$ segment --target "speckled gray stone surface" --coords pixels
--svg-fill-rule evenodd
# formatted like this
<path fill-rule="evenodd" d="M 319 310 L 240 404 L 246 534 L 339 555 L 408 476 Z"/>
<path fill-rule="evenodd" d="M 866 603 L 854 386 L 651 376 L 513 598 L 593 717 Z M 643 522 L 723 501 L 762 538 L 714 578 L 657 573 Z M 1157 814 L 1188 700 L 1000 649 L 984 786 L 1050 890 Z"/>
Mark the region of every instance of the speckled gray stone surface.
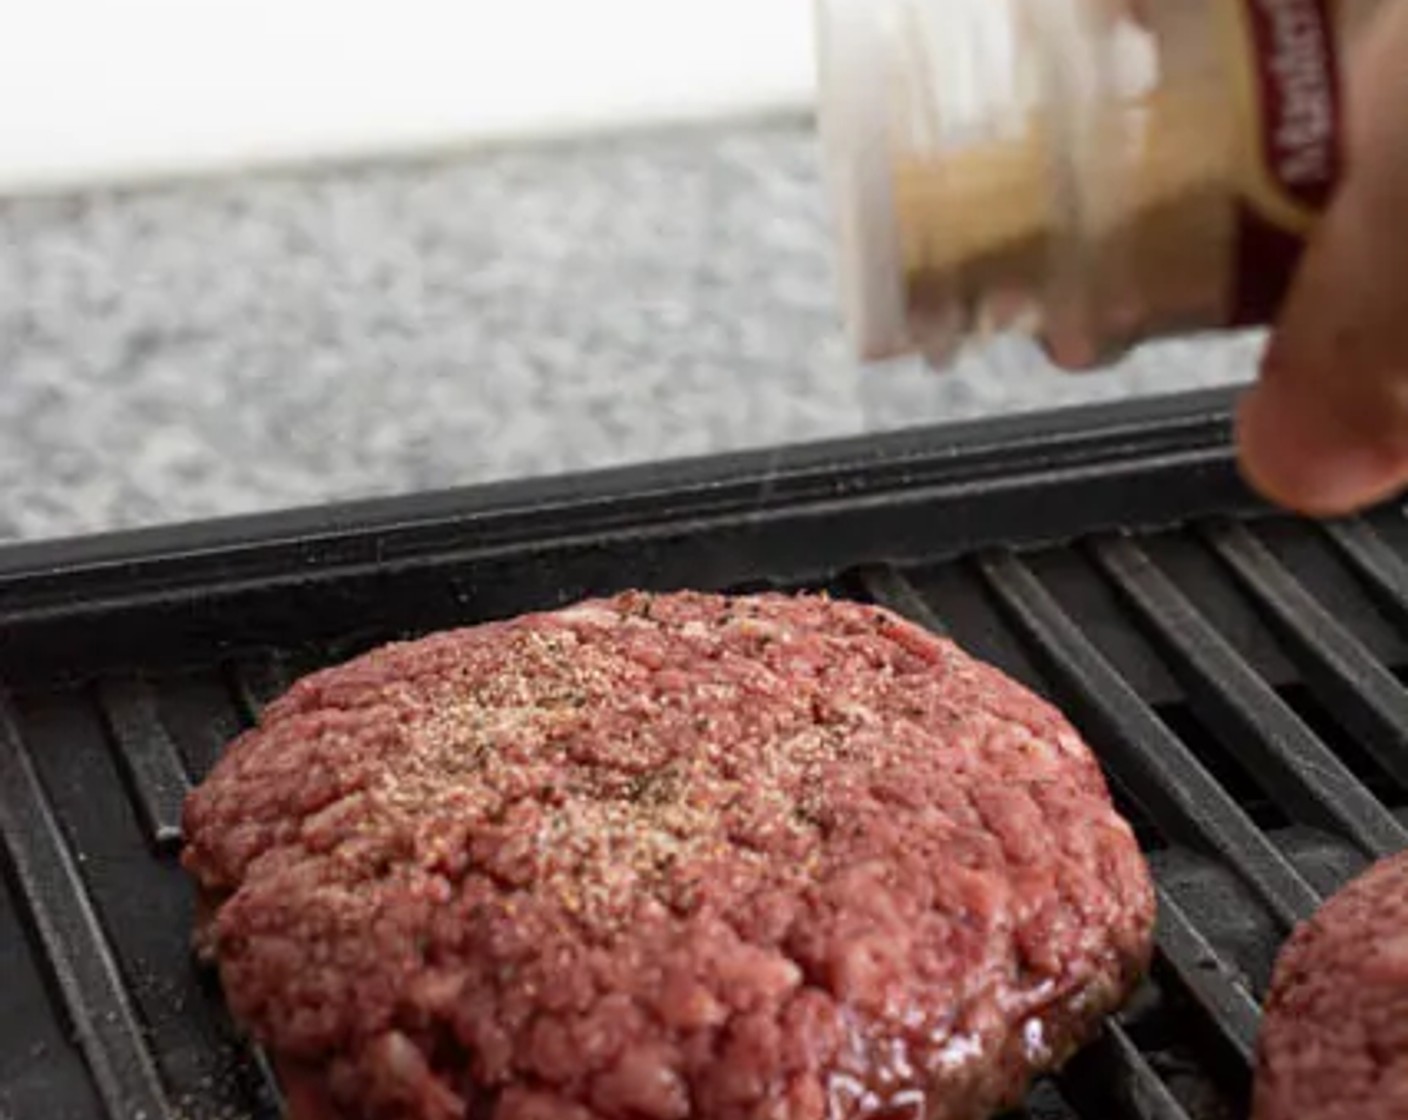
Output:
<path fill-rule="evenodd" d="M 375 166 L 0 203 L 0 537 L 42 537 L 803 440 L 1243 379 L 1250 372 L 1256 340 L 1166 345 L 1142 352 L 1114 373 L 1076 378 L 1052 373 L 1020 344 L 994 346 L 942 378 L 911 366 L 862 371 L 849 359 L 839 331 L 827 227 L 813 141 L 804 124 L 769 123 L 472 154 L 456 160 Z"/>

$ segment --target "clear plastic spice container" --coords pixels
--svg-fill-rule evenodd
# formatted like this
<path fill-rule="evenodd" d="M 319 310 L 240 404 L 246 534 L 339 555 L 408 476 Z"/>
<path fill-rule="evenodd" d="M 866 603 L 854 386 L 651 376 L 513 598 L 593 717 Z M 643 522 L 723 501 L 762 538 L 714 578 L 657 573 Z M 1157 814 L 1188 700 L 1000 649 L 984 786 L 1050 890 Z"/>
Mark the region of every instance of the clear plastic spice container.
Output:
<path fill-rule="evenodd" d="M 844 295 L 849 324 L 863 358 L 878 359 L 921 351 L 941 365 L 970 337 L 1015 328 L 1040 337 L 1057 362 L 1072 369 L 1096 365 L 1153 336 L 1263 323 L 1275 312 L 1318 212 L 1331 194 L 1342 165 L 1342 55 L 1379 0 L 819 0 L 823 139 L 840 228 Z"/>

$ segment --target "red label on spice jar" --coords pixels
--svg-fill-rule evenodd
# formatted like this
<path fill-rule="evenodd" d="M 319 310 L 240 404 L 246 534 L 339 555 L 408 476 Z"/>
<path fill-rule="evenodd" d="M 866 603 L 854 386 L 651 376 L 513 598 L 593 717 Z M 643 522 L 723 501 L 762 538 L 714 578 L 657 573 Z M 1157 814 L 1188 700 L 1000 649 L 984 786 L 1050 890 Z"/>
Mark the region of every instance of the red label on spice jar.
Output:
<path fill-rule="evenodd" d="M 1269 322 L 1283 300 L 1311 227 L 1332 194 L 1342 167 L 1342 112 L 1337 33 L 1333 0 L 1230 0 L 1241 9 L 1243 66 L 1246 74 L 1244 117 L 1252 131 L 1244 169 L 1233 315 L 1235 326 Z"/>

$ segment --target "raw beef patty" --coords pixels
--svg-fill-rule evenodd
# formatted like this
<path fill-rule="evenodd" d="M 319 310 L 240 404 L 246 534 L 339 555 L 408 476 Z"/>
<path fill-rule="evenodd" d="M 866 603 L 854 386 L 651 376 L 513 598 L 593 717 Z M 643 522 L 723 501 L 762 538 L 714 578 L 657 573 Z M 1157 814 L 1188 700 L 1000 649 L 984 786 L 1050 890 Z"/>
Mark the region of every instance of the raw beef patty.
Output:
<path fill-rule="evenodd" d="M 1408 1116 L 1408 853 L 1380 862 L 1327 903 L 1315 917 L 1297 930 L 1277 961 L 1261 1037 L 1255 1093 L 1254 1120 L 1402 1120 Z"/>
<path fill-rule="evenodd" d="M 200 944 L 217 962 L 231 1009 L 274 1054 L 295 1117 L 391 1120 L 845 1120 L 854 1116 L 967 1120 L 1018 1099 L 1033 1073 L 1059 1064 L 1126 995 L 1148 961 L 1155 904 L 1146 866 L 1090 752 L 1058 712 L 1004 676 L 885 610 L 818 597 L 629 594 L 384 648 L 301 681 L 234 744 L 187 804 L 185 860 L 208 905 Z"/>

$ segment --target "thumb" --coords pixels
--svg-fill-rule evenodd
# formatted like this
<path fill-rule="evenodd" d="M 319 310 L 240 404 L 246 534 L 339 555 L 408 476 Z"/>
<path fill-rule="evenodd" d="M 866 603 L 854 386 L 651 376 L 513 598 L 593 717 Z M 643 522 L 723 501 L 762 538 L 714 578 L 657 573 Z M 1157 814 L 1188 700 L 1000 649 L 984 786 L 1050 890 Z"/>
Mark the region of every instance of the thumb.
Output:
<path fill-rule="evenodd" d="M 1347 93 L 1347 174 L 1335 201 L 1315 232 L 1264 361 L 1261 380 L 1244 401 L 1238 418 L 1242 467 L 1250 482 L 1274 501 L 1303 513 L 1334 516 L 1387 497 L 1408 483 L 1408 114 L 1408 3 L 1386 4 L 1349 70 Z"/>

